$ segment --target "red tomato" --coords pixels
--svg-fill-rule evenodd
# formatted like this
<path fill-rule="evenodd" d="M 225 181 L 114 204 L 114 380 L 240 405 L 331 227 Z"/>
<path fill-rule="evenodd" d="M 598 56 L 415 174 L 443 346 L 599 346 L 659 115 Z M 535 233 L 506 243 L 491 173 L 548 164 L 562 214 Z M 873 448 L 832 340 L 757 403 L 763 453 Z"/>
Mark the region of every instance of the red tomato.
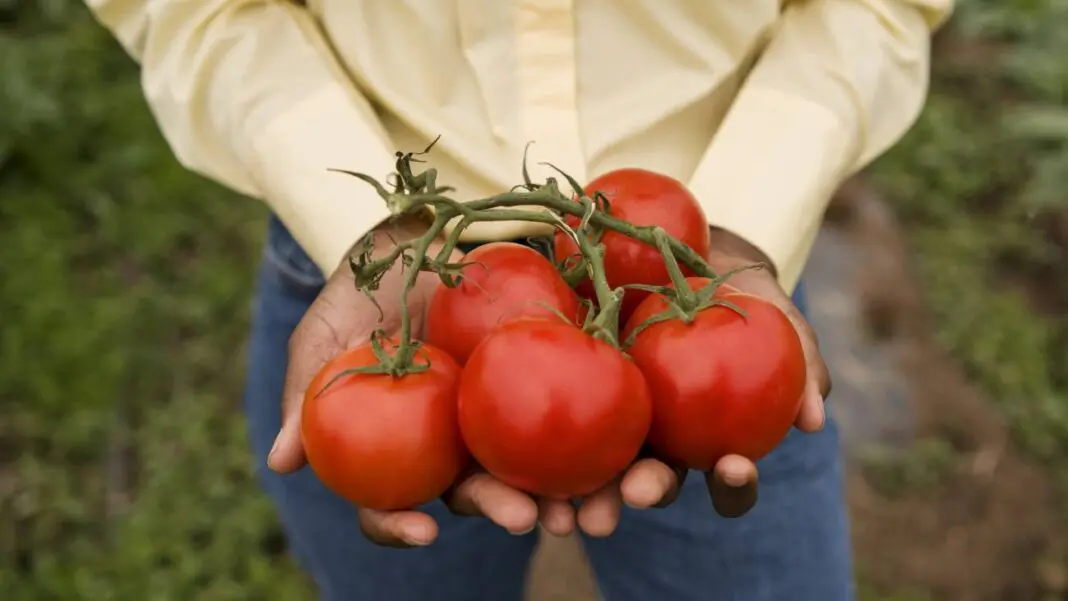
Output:
<path fill-rule="evenodd" d="M 335 493 L 361 507 L 382 510 L 408 509 L 436 499 L 451 485 L 469 458 L 459 433 L 456 398 L 461 369 L 445 352 L 425 344 L 417 351 L 415 361 L 432 365 L 429 370 L 396 378 L 386 375 L 355 374 L 344 376 L 319 393 L 336 375 L 348 369 L 373 365 L 377 362 L 368 343 L 340 355 L 324 366 L 307 389 L 302 410 L 301 434 L 307 460 L 320 480 Z M 384 342 L 388 351 L 395 343 Z"/>
<path fill-rule="evenodd" d="M 584 310 L 578 296 L 571 290 L 550 261 L 532 248 L 515 243 L 496 242 L 481 246 L 466 255 L 465 261 L 471 263 L 463 268 L 461 282 L 452 288 L 439 284 L 430 300 L 426 321 L 426 339 L 450 354 L 463 365 L 475 347 L 498 325 L 518 317 L 551 316 L 555 311 L 578 324 Z"/>
<path fill-rule="evenodd" d="M 599 191 L 609 200 L 609 212 L 612 216 L 636 225 L 659 225 L 668 233 L 689 246 L 702 257 L 707 256 L 710 244 L 709 224 L 696 198 L 678 181 L 667 176 L 636 168 L 626 168 L 607 173 L 589 183 L 584 190 L 589 196 Z M 629 284 L 664 285 L 669 282 L 669 276 L 658 249 L 614 231 L 606 231 L 602 240 L 605 246 L 605 268 L 607 281 L 612 288 Z M 579 254 L 578 246 L 564 232 L 557 232 L 554 239 L 554 251 L 558 261 Z M 648 293 L 636 290 L 628 290 L 625 295 L 621 313 L 621 323 L 625 323 L 628 317 Z M 592 288 L 587 280 L 578 287 L 579 293 L 588 298 L 594 299 Z M 573 227 L 579 224 L 579 218 L 568 217 L 566 222 Z"/>
<path fill-rule="evenodd" d="M 566 499 L 584 496 L 606 485 L 636 458 L 650 425 L 651 402 L 645 381 L 636 366 L 617 349 L 562 321 L 542 318 L 511 321 L 495 330 L 473 352 L 462 374 L 459 395 L 459 418 L 462 435 L 475 459 L 491 474 L 506 484 L 543 497 Z"/>
<path fill-rule="evenodd" d="M 735 453 L 756 461 L 776 447 L 789 431 L 798 413 L 807 377 L 803 349 L 795 327 L 778 307 L 756 296 L 728 290 L 716 295 L 746 311 L 746 318 L 729 307 L 717 306 L 701 311 L 689 325 L 677 319 L 658 323 L 641 330 L 628 352 L 647 378 L 654 405 L 648 445 L 661 459 L 693 469 L 709 471 L 722 456 Z M 640 304 L 627 324 L 627 332 L 667 307 L 662 296 L 652 295 Z M 687 279 L 695 289 L 707 285 L 708 279 L 693 277 Z"/>

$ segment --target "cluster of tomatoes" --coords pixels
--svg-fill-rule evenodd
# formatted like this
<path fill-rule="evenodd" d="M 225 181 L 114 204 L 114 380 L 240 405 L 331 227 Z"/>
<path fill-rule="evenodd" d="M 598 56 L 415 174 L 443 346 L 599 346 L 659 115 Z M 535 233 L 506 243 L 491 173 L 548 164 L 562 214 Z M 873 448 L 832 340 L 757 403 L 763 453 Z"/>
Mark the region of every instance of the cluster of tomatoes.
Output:
<path fill-rule="evenodd" d="M 552 262 L 528 246 L 498 241 L 469 252 L 458 285 L 440 285 L 428 303 L 424 335 L 413 360 L 426 369 L 401 376 L 341 372 L 375 364 L 378 360 L 369 344 L 344 353 L 325 366 L 308 390 L 301 420 L 306 457 L 320 479 L 339 495 L 366 509 L 409 509 L 439 497 L 473 463 L 506 484 L 542 497 L 560 499 L 582 498 L 614 480 L 644 450 L 674 466 L 708 471 L 724 454 L 735 453 L 757 460 L 781 442 L 796 417 L 805 381 L 803 353 L 798 337 L 787 317 L 773 304 L 722 284 L 715 293 L 725 303 L 711 305 L 687 319 L 668 319 L 642 327 L 625 351 L 582 328 L 593 291 L 588 280 L 571 289 Z M 676 180 L 643 170 L 625 169 L 608 173 L 587 186 L 607 196 L 610 215 L 635 225 L 658 225 L 701 255 L 708 255 L 710 234 L 707 221 L 694 197 Z M 658 249 L 612 230 L 603 233 L 605 277 L 612 288 L 632 284 L 664 286 L 671 279 Z M 668 308 L 668 299 L 655 293 L 628 289 L 621 309 L 622 339 Z M 578 254 L 574 239 L 560 232 L 553 241 L 557 258 Z M 693 276 L 687 280 L 696 289 L 710 282 Z"/>

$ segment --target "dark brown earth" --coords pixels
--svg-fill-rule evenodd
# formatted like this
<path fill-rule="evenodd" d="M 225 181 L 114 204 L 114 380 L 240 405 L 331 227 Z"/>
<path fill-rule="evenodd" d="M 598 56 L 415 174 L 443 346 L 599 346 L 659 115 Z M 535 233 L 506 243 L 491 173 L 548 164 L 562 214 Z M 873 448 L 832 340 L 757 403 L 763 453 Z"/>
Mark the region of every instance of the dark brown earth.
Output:
<path fill-rule="evenodd" d="M 835 200 L 807 273 L 813 322 L 835 377 L 834 405 L 851 465 L 848 488 L 858 566 L 865 585 L 884 591 L 925 591 L 940 601 L 1024 601 L 1068 598 L 1068 575 L 1057 558 L 1065 551 L 1065 537 L 1053 484 L 1042 470 L 1017 454 L 1010 446 L 1006 423 L 927 333 L 926 319 L 897 223 L 883 201 L 859 179 L 846 185 Z M 529 601 L 592 601 L 596 598 L 589 570 L 577 540 L 546 538 L 532 565 Z M 903 487 L 900 473 L 879 468 L 876 458 L 906 447 L 921 455 Z"/>

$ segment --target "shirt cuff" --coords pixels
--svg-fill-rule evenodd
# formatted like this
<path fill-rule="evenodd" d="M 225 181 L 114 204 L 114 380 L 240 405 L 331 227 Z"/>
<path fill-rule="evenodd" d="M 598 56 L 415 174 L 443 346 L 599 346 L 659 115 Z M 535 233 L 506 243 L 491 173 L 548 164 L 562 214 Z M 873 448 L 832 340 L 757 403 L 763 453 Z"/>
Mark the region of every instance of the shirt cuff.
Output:
<path fill-rule="evenodd" d="M 377 122 L 370 120 L 343 88 L 331 85 L 313 94 L 273 121 L 255 138 L 252 144 L 254 175 L 264 192 L 265 199 L 314 262 L 328 275 L 334 271 L 356 241 L 390 216 L 384 201 L 370 185 L 350 175 L 328 171 L 332 168 L 361 172 L 383 181 L 395 168 L 395 153 L 389 146 L 387 137 Z"/>
<path fill-rule="evenodd" d="M 857 135 L 838 116 L 819 104 L 769 88 L 750 85 L 743 88 L 696 170 L 689 186 L 699 200 L 711 225 L 725 229 L 745 239 L 766 254 L 778 270 L 780 283 L 789 292 L 796 286 L 822 221 L 823 214 L 831 196 L 846 175 L 857 147 Z"/>

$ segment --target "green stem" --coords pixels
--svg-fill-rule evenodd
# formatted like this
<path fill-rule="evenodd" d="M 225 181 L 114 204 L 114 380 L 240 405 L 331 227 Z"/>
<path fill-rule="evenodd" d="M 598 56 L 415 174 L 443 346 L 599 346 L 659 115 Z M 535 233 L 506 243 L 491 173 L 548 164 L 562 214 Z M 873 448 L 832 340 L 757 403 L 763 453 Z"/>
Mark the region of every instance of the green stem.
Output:
<path fill-rule="evenodd" d="M 399 301 L 401 308 L 399 341 L 398 346 L 393 356 L 391 373 L 397 377 L 409 373 L 413 366 L 412 361 L 419 342 L 412 338 L 412 323 L 411 312 L 409 308 L 409 293 L 414 289 L 427 257 L 427 252 L 430 246 L 445 226 L 447 219 L 438 217 L 424 235 L 417 239 L 416 243 L 411 246 L 412 254 L 412 262 L 408 269 Z"/>
<path fill-rule="evenodd" d="M 439 265 L 443 265 L 449 262 L 449 259 L 459 243 L 461 235 L 466 228 L 472 223 L 466 218 L 461 220 L 446 238 L 437 256 L 437 261 Z M 443 217 L 440 213 L 437 218 L 447 224 L 447 216 Z"/>
<path fill-rule="evenodd" d="M 563 278 L 570 288 L 574 288 L 586 278 L 587 274 L 587 268 L 584 260 L 580 260 L 579 263 L 569 268 L 561 274 Z"/>
<path fill-rule="evenodd" d="M 619 318 L 623 295 L 623 289 L 612 290 L 605 277 L 604 262 L 605 248 L 603 244 L 594 244 L 587 235 L 585 231 L 578 231 L 576 236 L 586 267 L 587 274 L 592 284 L 600 311 L 591 324 L 591 330 L 594 337 L 599 338 L 613 345 L 618 347 L 619 329 Z"/>
<path fill-rule="evenodd" d="M 431 168 L 419 173 L 412 172 L 416 153 L 398 153 L 396 173 L 389 189 L 370 176 L 341 170 L 336 170 L 359 178 L 374 187 L 394 217 L 433 211 L 434 218 L 424 235 L 396 245 L 382 257 L 373 258 L 371 243 L 350 261 L 359 288 L 368 294 L 375 289 L 382 276 L 401 258 L 408 269 L 400 296 L 401 310 L 399 340 L 394 354 L 381 353 L 380 365 L 367 368 L 377 373 L 388 373 L 395 377 L 426 370 L 427 366 L 413 365 L 413 359 L 420 342 L 413 339 L 412 318 L 407 308 L 411 291 L 415 288 L 421 271 L 435 271 L 446 281 L 450 273 L 458 273 L 461 265 L 451 263 L 450 258 L 467 228 L 477 222 L 514 221 L 543 224 L 567 231 L 578 244 L 583 261 L 565 275 L 578 281 L 585 274 L 591 281 L 600 309 L 590 322 L 590 334 L 618 347 L 619 316 L 624 290 L 611 288 L 604 274 L 604 246 L 598 242 L 600 233 L 611 230 L 657 248 L 663 257 L 677 296 L 686 308 L 700 304 L 696 294 L 688 284 L 679 262 L 698 275 L 718 281 L 718 277 L 701 256 L 658 226 L 637 226 L 611 216 L 597 202 L 585 195 L 580 185 L 564 172 L 559 172 L 571 186 L 579 201 L 562 193 L 555 179 L 549 177 L 544 184 L 531 183 L 524 164 L 524 185 L 508 192 L 462 203 L 444 194 L 451 189 L 437 186 L 437 171 Z M 442 247 L 432 259 L 426 256 L 434 242 L 440 239 L 447 225 L 460 218 L 443 241 Z M 580 224 L 576 229 L 566 226 L 562 216 L 578 217 Z"/>
<path fill-rule="evenodd" d="M 402 214 L 426 206 L 431 206 L 440 214 L 445 207 L 452 207 L 475 222 L 480 221 L 520 221 L 544 223 L 554 225 L 557 219 L 544 209 L 561 214 L 582 218 L 588 216 L 590 225 L 615 231 L 653 246 L 657 245 L 656 234 L 657 226 L 637 226 L 621 220 L 601 211 L 588 212 L 585 204 L 577 202 L 562 194 L 555 185 L 545 185 L 533 191 L 513 191 L 460 204 L 451 198 L 436 194 L 422 194 L 406 196 L 404 202 L 393 202 L 393 206 L 402 208 Z M 702 257 L 685 244 L 670 236 L 666 236 L 673 255 L 698 276 L 716 278 L 716 274 Z M 524 209 L 501 210 L 535 205 L 543 210 Z"/>
<path fill-rule="evenodd" d="M 654 233 L 656 240 L 656 245 L 661 254 L 671 282 L 675 290 L 675 302 L 686 316 L 686 323 L 692 321 L 695 310 L 700 303 L 700 299 L 686 280 L 686 276 L 682 271 L 672 252 L 666 231 L 661 228 L 657 227 Z"/>

